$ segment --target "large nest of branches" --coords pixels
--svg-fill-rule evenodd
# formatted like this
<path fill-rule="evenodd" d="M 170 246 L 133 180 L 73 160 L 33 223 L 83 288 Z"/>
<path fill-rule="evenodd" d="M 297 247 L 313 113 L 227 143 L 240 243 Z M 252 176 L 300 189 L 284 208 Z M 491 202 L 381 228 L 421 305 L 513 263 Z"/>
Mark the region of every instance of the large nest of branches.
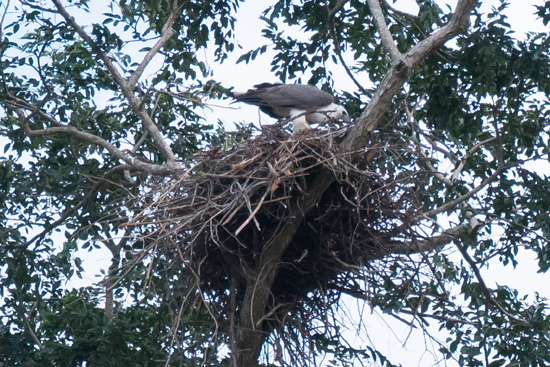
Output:
<path fill-rule="evenodd" d="M 176 260 L 196 275 L 198 289 L 222 304 L 239 304 L 246 286 L 259 270 L 255 268 L 266 249 L 281 242 L 279 237 L 288 235 L 287 227 L 298 225 L 281 257 L 272 260 L 279 263 L 279 269 L 271 287 L 271 300 L 269 308 L 289 312 L 307 298 L 310 292 L 336 285 L 341 274 L 352 273 L 373 259 L 378 259 L 398 249 L 400 237 L 415 212 L 411 199 L 410 181 L 383 171 L 388 154 L 383 145 L 372 144 L 373 148 L 349 155 L 339 153 L 339 144 L 343 137 L 343 130 L 323 131 L 310 130 L 296 136 L 274 129 L 268 133 L 224 149 L 214 148 L 195 156 L 189 168 L 151 186 L 150 191 L 140 202 L 141 213 L 133 218 L 131 225 L 155 224 L 155 232 L 148 237 L 156 239 L 156 252 Z M 308 212 L 303 212 L 299 205 L 316 189 L 311 184 L 323 174 L 331 183 Z"/>

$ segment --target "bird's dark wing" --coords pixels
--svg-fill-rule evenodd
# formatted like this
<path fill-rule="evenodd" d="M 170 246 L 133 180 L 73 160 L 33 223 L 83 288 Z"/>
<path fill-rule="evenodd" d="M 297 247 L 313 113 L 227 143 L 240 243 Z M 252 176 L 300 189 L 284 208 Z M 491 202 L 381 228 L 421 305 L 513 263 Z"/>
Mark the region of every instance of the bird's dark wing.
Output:
<path fill-rule="evenodd" d="M 236 93 L 232 95 L 237 101 L 239 101 L 260 106 L 287 107 L 292 108 L 302 108 L 306 109 L 328 105 L 333 102 L 333 96 L 330 94 L 310 85 L 290 84 L 280 84 L 262 83 L 249 90 L 245 93 Z"/>
<path fill-rule="evenodd" d="M 289 117 L 290 109 L 297 109 L 306 111 L 315 109 L 333 103 L 333 96 L 330 94 L 310 85 L 269 83 L 261 83 L 244 93 L 234 93 L 230 94 L 235 100 L 249 104 L 259 106 L 262 111 L 272 117 L 276 118 Z"/>
<path fill-rule="evenodd" d="M 255 98 L 257 98 L 267 105 L 303 109 L 312 109 L 318 107 L 329 105 L 333 102 L 333 96 L 330 94 L 310 85 L 290 84 L 281 84 L 277 85 L 273 85 L 262 88 L 257 88 L 248 92 L 253 94 Z"/>

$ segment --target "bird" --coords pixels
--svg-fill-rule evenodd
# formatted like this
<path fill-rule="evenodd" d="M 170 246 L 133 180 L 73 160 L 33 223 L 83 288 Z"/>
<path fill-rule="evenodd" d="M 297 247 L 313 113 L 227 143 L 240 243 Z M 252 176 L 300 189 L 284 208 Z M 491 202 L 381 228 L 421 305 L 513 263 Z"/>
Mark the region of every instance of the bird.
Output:
<path fill-rule="evenodd" d="M 334 103 L 334 98 L 331 94 L 321 90 L 312 85 L 302 84 L 293 84 L 271 83 L 266 83 L 257 84 L 246 92 L 230 92 L 229 96 L 235 99 L 236 102 L 243 102 L 249 104 L 258 106 L 260 110 L 270 116 L 279 120 L 291 121 L 293 125 L 293 134 L 309 128 L 311 123 L 326 124 L 332 121 L 341 121 L 349 122 L 349 116 L 345 108 L 338 104 Z"/>

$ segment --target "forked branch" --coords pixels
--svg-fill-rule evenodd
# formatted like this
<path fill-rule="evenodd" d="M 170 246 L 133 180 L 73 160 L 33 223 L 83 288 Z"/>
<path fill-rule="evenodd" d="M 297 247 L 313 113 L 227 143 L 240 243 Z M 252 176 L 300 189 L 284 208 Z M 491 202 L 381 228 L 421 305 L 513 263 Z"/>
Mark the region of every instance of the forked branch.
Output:
<path fill-rule="evenodd" d="M 392 36 L 388 28 L 379 0 L 367 0 L 376 27 L 380 35 L 382 43 L 392 62 L 398 59 L 402 55 L 397 48 Z"/>
<path fill-rule="evenodd" d="M 163 137 L 155 124 L 145 109 L 142 103 L 134 94 L 134 90 L 135 84 L 150 61 L 172 34 L 171 28 L 176 18 L 176 13 L 179 8 L 175 0 L 174 8 L 165 25 L 160 39 L 154 47 L 146 56 L 142 62 L 128 81 L 125 80 L 106 53 L 93 40 L 67 11 L 62 4 L 60 0 L 52 0 L 59 13 L 90 47 L 92 52 L 100 58 L 125 97 L 128 101 L 133 111 L 140 119 L 144 127 L 153 138 L 158 148 L 167 160 L 166 166 L 171 169 L 175 169 L 179 168 L 176 157 Z"/>
<path fill-rule="evenodd" d="M 469 25 L 469 17 L 471 12 L 477 4 L 477 0 L 460 0 L 457 5 L 454 13 L 449 23 L 436 32 L 413 47 L 394 61 L 373 96 L 370 103 L 362 114 L 355 122 L 342 146 L 342 150 L 346 152 L 352 152 L 363 148 L 367 142 L 369 135 L 376 127 L 381 118 L 392 102 L 393 97 L 399 92 L 413 68 L 420 64 L 428 54 L 436 50 L 453 37 L 461 33 L 466 31 Z"/>

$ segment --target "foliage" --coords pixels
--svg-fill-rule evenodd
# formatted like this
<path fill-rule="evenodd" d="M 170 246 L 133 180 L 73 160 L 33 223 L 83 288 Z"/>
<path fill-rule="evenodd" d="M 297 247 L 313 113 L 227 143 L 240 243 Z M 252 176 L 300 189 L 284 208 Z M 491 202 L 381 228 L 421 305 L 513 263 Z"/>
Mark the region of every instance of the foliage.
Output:
<path fill-rule="evenodd" d="M 251 137 L 250 126 L 236 132 L 214 131 L 212 121 L 201 121 L 198 110 L 208 98 L 222 98 L 227 90 L 214 80 L 199 51 L 211 46 L 219 63 L 235 50 L 233 32 L 239 1 L 205 0 L 197 1 L 123 0 L 100 3 L 87 0 L 52 1 L 19 0 L 0 5 L 3 16 L 0 31 L 0 136 L 5 146 L 0 162 L 1 315 L 0 362 L 3 366 L 162 366 L 229 365 L 235 362 L 235 328 L 246 321 L 233 314 L 252 308 L 245 295 L 237 294 L 238 307 L 231 304 L 231 291 L 250 288 L 251 282 L 232 287 L 230 275 L 220 265 L 225 293 L 218 297 L 195 290 L 208 288 L 183 257 L 158 248 L 173 239 L 159 238 L 156 225 L 134 225 L 139 204 L 146 208 L 156 197 L 144 195 L 153 187 L 170 181 L 175 170 L 192 168 L 196 153 L 218 158 L 217 150 L 230 151 Z M 550 319 L 546 298 L 524 297 L 504 284 L 492 289 L 483 279 L 484 267 L 493 260 L 515 267 L 520 250 L 536 254 L 540 273 L 550 268 L 550 186 L 547 175 L 537 168 L 548 162 L 550 70 L 549 34 L 514 35 L 503 13 L 504 1 L 488 15 L 474 10 L 468 32 L 430 53 L 409 75 L 400 91 L 392 95 L 365 147 L 352 163 L 389 183 L 405 183 L 395 195 L 412 199 L 399 235 L 387 240 L 387 256 L 360 263 L 353 259 L 330 281 L 297 298 L 290 318 L 257 338 L 265 348 L 261 364 L 279 363 L 282 356 L 300 364 L 314 363 L 311 357 L 328 355 L 336 365 L 351 365 L 360 361 L 392 366 L 392 359 L 370 346 L 350 346 L 339 326 L 338 311 L 343 293 L 367 302 L 370 306 L 420 327 L 434 319 L 450 338 L 440 344 L 441 357 L 469 366 L 544 366 L 550 362 Z M 335 75 L 351 77 L 357 89 L 340 92 L 339 100 L 358 121 L 367 114 L 369 98 L 396 64 L 373 19 L 372 1 L 302 1 L 277 0 L 264 13 L 266 44 L 244 53 L 238 60 L 252 64 L 268 50 L 275 50 L 271 71 L 283 81 L 303 80 L 331 91 Z M 416 16 L 396 10 L 389 1 L 379 2 L 398 51 L 404 54 L 452 20 L 451 12 L 428 0 L 417 0 L 420 10 Z M 66 288 L 67 280 L 82 276 L 81 256 L 102 246 L 112 253 L 112 265 L 100 284 L 75 290 Z M 550 2 L 540 2 L 535 11 L 545 25 L 550 19 Z M 350 67 L 344 62 L 352 55 L 355 63 Z M 200 176 L 205 171 L 188 170 Z"/>

